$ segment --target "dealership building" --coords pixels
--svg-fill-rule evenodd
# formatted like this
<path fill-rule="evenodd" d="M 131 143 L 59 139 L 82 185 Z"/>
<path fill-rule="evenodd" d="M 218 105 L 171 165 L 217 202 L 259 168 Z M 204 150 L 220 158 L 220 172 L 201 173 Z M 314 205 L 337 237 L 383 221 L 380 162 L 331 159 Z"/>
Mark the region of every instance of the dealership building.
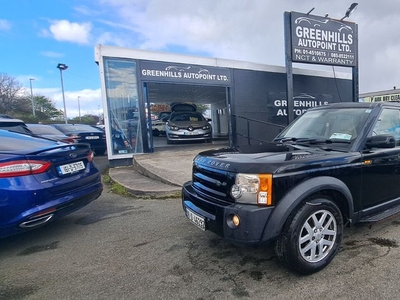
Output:
<path fill-rule="evenodd" d="M 111 166 L 131 164 L 133 155 L 158 151 L 158 142 L 152 134 L 151 106 L 155 104 L 169 104 L 179 102 L 188 102 L 203 106 L 207 105 L 214 138 L 223 139 L 231 146 L 258 145 L 270 141 L 288 124 L 287 99 L 287 77 L 285 67 L 265 65 L 250 62 L 145 51 L 110 46 L 98 45 L 95 49 L 95 60 L 99 67 L 101 82 L 102 101 L 104 112 L 104 122 L 106 130 L 108 158 Z M 351 74 L 319 71 L 307 69 L 293 69 L 293 108 L 295 117 L 300 115 L 309 108 L 330 103 L 353 101 L 353 90 Z M 127 146 L 123 148 L 117 146 L 113 138 L 116 134 L 125 136 Z"/>
<path fill-rule="evenodd" d="M 399 102 L 400 100 L 400 89 L 397 89 L 395 85 L 392 90 L 388 90 L 373 92 L 361 94 L 359 96 L 359 101 L 362 102 L 374 102 L 391 101 L 395 101 Z"/>

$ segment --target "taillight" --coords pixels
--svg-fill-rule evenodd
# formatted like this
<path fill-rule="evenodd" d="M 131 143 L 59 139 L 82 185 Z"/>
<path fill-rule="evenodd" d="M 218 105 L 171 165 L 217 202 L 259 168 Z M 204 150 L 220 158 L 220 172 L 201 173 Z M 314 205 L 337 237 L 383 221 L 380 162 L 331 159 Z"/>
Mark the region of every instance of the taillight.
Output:
<path fill-rule="evenodd" d="M 75 140 L 72 138 L 65 138 L 61 140 L 62 142 L 69 143 L 75 143 Z"/>
<path fill-rule="evenodd" d="M 92 151 L 90 151 L 87 157 L 88 161 L 91 162 L 93 161 L 94 156 L 94 152 Z"/>
<path fill-rule="evenodd" d="M 74 139 L 79 139 L 82 137 L 80 135 L 72 134 L 68 136 L 71 138 Z"/>
<path fill-rule="evenodd" d="M 15 161 L 0 163 L 0 178 L 12 177 L 23 176 L 42 173 L 46 171 L 51 167 L 51 163 L 46 161 L 32 160 L 19 160 Z"/>

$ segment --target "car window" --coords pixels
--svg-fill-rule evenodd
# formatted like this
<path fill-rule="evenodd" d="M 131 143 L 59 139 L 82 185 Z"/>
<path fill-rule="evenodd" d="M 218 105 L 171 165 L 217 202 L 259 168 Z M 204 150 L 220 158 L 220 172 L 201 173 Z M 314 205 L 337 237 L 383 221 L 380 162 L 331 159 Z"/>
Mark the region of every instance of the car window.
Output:
<path fill-rule="evenodd" d="M 318 138 L 353 141 L 361 131 L 363 124 L 370 113 L 370 109 L 360 108 L 339 108 L 337 109 L 325 109 L 309 111 L 299 118 L 282 132 L 278 137 L 303 138 Z"/>
<path fill-rule="evenodd" d="M 34 126 L 28 125 L 28 128 L 34 133 L 39 135 L 43 134 L 54 135 L 63 135 L 63 133 L 53 127 L 45 125 L 41 126 L 40 124 L 39 126 L 33 125 Z"/>
<path fill-rule="evenodd" d="M 98 129 L 88 125 L 57 125 L 56 128 L 64 132 L 102 132 L 102 130 L 100 129 Z"/>
<path fill-rule="evenodd" d="M 191 122 L 204 121 L 205 119 L 203 115 L 199 113 L 194 113 L 187 112 L 183 113 L 175 113 L 172 115 L 170 120 L 173 121 L 189 121 Z"/>
<path fill-rule="evenodd" d="M 31 134 L 31 132 L 24 124 L 12 122 L 0 122 L 0 129 L 3 129 L 12 131 L 20 133 Z"/>
<path fill-rule="evenodd" d="M 396 140 L 396 144 L 398 145 L 400 141 L 400 111 L 396 109 L 392 109 L 386 108 L 388 109 L 383 109 L 374 127 L 372 135 L 377 135 L 388 134 L 394 136 Z"/>

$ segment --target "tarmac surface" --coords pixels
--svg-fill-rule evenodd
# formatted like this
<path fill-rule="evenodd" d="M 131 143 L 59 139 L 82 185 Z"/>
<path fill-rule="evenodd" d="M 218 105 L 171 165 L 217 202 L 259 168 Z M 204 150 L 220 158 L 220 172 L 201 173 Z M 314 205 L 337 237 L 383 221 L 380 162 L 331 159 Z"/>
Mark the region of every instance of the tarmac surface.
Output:
<path fill-rule="evenodd" d="M 174 145 L 169 147 L 155 148 L 155 153 L 145 154 L 138 154 L 133 156 L 133 165 L 111 168 L 109 170 L 109 175 L 112 180 L 125 187 L 131 195 L 141 197 L 160 198 L 179 197 L 182 185 L 187 181 L 191 180 L 192 164 L 194 157 L 200 152 L 211 149 L 217 149 L 229 146 L 227 141 L 214 141 L 211 143 L 201 143 L 178 145 Z"/>

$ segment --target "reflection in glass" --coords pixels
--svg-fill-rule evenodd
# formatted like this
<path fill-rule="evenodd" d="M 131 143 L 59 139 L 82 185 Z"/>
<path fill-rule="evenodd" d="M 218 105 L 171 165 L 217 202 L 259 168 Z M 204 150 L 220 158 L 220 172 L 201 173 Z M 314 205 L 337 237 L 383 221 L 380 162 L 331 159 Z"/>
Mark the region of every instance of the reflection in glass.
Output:
<path fill-rule="evenodd" d="M 105 70 L 106 96 L 107 94 L 108 115 L 110 122 L 110 128 L 113 154 L 143 153 L 143 144 L 141 136 L 140 115 L 139 111 L 137 82 L 136 71 L 136 62 L 131 60 L 110 58 L 105 58 L 104 62 Z"/>

